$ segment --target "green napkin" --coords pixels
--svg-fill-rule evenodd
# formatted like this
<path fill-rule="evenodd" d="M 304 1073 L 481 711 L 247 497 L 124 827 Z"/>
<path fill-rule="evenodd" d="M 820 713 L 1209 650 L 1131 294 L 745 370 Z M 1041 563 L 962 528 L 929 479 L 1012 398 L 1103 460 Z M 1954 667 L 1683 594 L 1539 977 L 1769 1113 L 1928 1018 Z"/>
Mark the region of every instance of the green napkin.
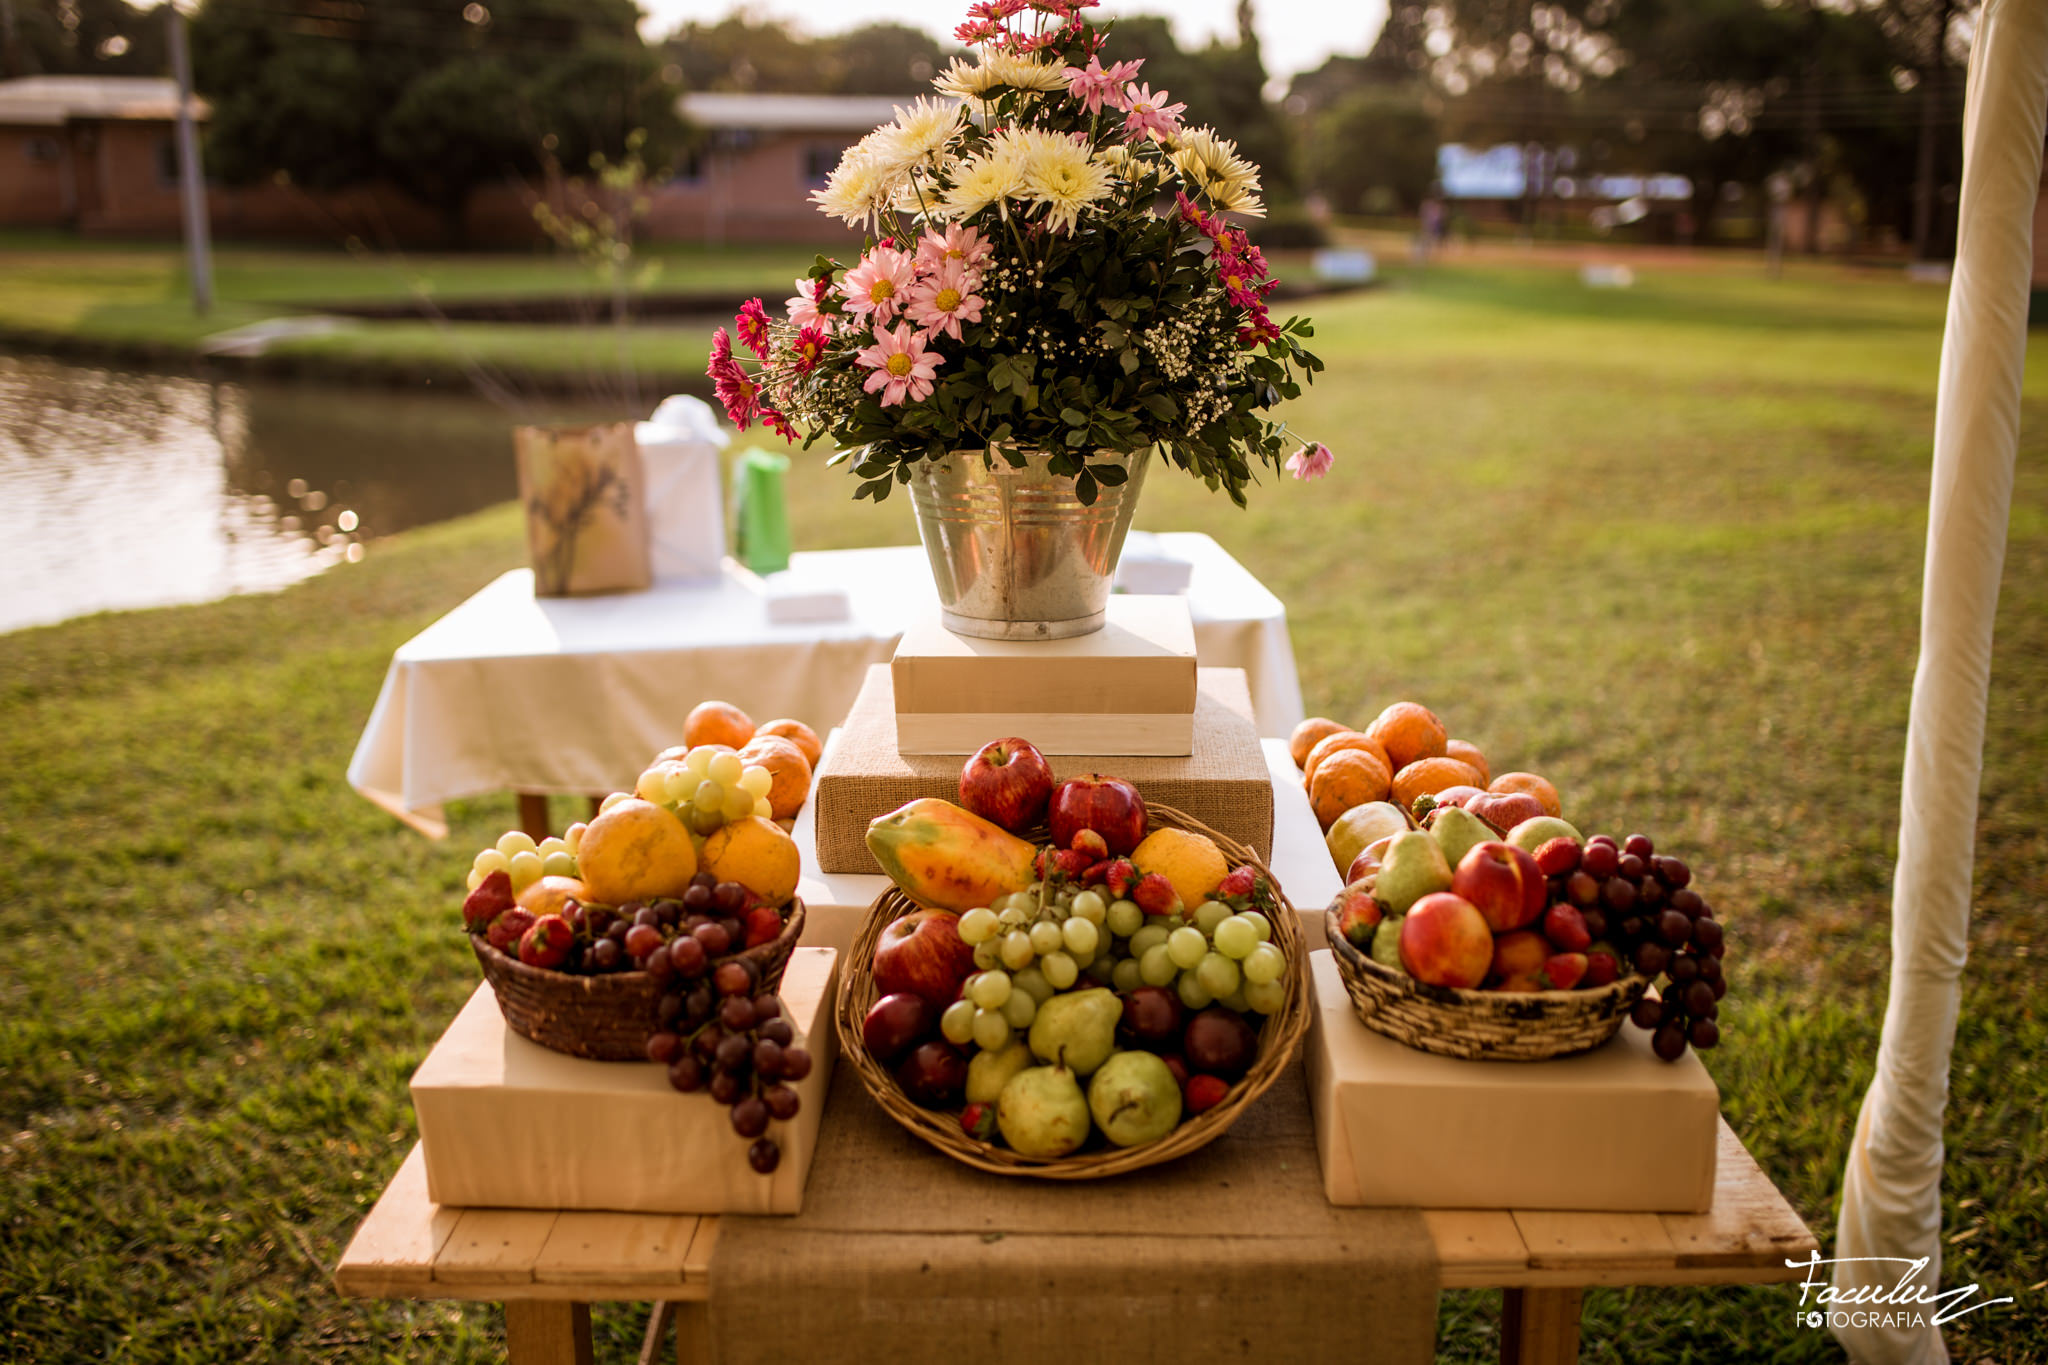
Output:
<path fill-rule="evenodd" d="M 784 479 L 790 463 L 786 456 L 753 447 L 739 455 L 734 483 L 737 558 L 754 573 L 765 574 L 788 568 L 790 541 L 785 500 Z"/>

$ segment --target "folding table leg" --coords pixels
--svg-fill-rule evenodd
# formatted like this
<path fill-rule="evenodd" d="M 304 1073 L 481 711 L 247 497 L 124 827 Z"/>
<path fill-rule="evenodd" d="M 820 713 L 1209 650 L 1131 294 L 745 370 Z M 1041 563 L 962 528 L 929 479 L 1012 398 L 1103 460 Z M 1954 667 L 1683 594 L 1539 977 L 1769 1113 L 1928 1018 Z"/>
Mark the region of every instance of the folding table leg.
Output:
<path fill-rule="evenodd" d="M 1576 1288 L 1511 1288 L 1504 1291 L 1501 1358 L 1504 1365 L 1570 1365 L 1578 1360 L 1579 1328 L 1584 1290 Z"/>
<path fill-rule="evenodd" d="M 520 793 L 517 798 L 519 827 L 538 842 L 551 834 L 549 824 L 549 800 L 545 794 Z"/>
<path fill-rule="evenodd" d="M 504 1304 L 509 1365 L 594 1365 L 589 1305 L 583 1303 L 509 1300 Z"/>

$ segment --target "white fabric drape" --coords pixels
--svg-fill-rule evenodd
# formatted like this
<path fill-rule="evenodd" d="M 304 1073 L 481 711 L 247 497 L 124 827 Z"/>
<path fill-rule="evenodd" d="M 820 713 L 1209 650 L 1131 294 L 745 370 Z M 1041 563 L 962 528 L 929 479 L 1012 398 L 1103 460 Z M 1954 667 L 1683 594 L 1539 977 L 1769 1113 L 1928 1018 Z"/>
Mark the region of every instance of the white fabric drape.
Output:
<path fill-rule="evenodd" d="M 1894 1261 L 1854 1263 L 1839 1258 L 1930 1258 L 1918 1282 L 1935 1291 L 1942 1263 L 1940 1198 L 1944 1115 L 1970 913 L 1974 842 L 1994 618 L 2004 557 L 2015 459 L 2032 258 L 2031 234 L 2048 112 L 2048 4 L 2040 0 L 1989 0 L 1980 15 L 1968 76 L 1959 239 L 1941 360 L 1922 609 L 1921 642 L 1907 741 L 1894 895 L 1890 994 L 1873 1082 L 1863 1104 L 1847 1162 L 1833 1281 L 1838 1290 L 1897 1285 L 1905 1268 Z M 1855 1360 L 1866 1365 L 1919 1365 L 1948 1359 L 1937 1327 L 1856 1326 L 1848 1319 L 1830 1328 Z"/>

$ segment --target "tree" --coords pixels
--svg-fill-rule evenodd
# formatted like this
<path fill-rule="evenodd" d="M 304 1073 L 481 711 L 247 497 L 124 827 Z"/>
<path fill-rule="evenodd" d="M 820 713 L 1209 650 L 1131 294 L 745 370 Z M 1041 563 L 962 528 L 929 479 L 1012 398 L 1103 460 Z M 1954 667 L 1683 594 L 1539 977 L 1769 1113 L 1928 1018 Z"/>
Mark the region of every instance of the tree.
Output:
<path fill-rule="evenodd" d="M 1306 164 L 1306 183 L 1324 195 L 1334 210 L 1344 213 L 1416 212 L 1436 179 L 1437 122 L 1413 88 L 1369 86 L 1351 91 L 1317 117 Z"/>
<path fill-rule="evenodd" d="M 802 36 L 780 20 L 753 20 L 741 14 L 713 23 L 689 22 L 664 41 L 663 50 L 689 89 L 841 94 L 928 94 L 932 77 L 943 64 L 946 52 L 937 39 L 920 29 L 897 23 L 873 23 L 836 35 L 814 38 Z"/>
<path fill-rule="evenodd" d="M 673 90 L 637 33 L 638 10 L 631 0 L 498 0 L 431 8 L 406 0 L 355 0 L 345 8 L 320 0 L 207 0 L 192 27 L 196 82 L 214 110 L 208 128 L 209 167 L 231 184 L 282 174 L 316 190 L 387 179 L 439 212 L 451 240 L 461 240 L 464 207 L 475 187 L 494 180 L 537 172 L 544 142 L 563 163 L 580 168 L 596 153 L 619 154 L 631 129 L 648 130 L 650 155 L 666 159 L 681 140 Z"/>
<path fill-rule="evenodd" d="M 0 52 L 0 78 L 41 74 L 159 75 L 168 68 L 164 17 L 158 9 L 142 10 L 119 0 L 11 0 L 13 21 L 7 50 Z"/>

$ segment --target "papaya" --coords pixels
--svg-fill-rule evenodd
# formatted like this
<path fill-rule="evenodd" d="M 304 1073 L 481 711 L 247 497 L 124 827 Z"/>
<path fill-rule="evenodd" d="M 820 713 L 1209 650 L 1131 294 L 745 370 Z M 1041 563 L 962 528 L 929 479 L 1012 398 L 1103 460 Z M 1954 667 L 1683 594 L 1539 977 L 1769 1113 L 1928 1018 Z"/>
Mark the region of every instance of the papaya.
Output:
<path fill-rule="evenodd" d="M 881 867 L 904 892 L 924 905 L 959 912 L 989 905 L 995 899 L 1028 887 L 1037 846 L 942 798 L 920 798 L 872 821 L 865 842 Z"/>

